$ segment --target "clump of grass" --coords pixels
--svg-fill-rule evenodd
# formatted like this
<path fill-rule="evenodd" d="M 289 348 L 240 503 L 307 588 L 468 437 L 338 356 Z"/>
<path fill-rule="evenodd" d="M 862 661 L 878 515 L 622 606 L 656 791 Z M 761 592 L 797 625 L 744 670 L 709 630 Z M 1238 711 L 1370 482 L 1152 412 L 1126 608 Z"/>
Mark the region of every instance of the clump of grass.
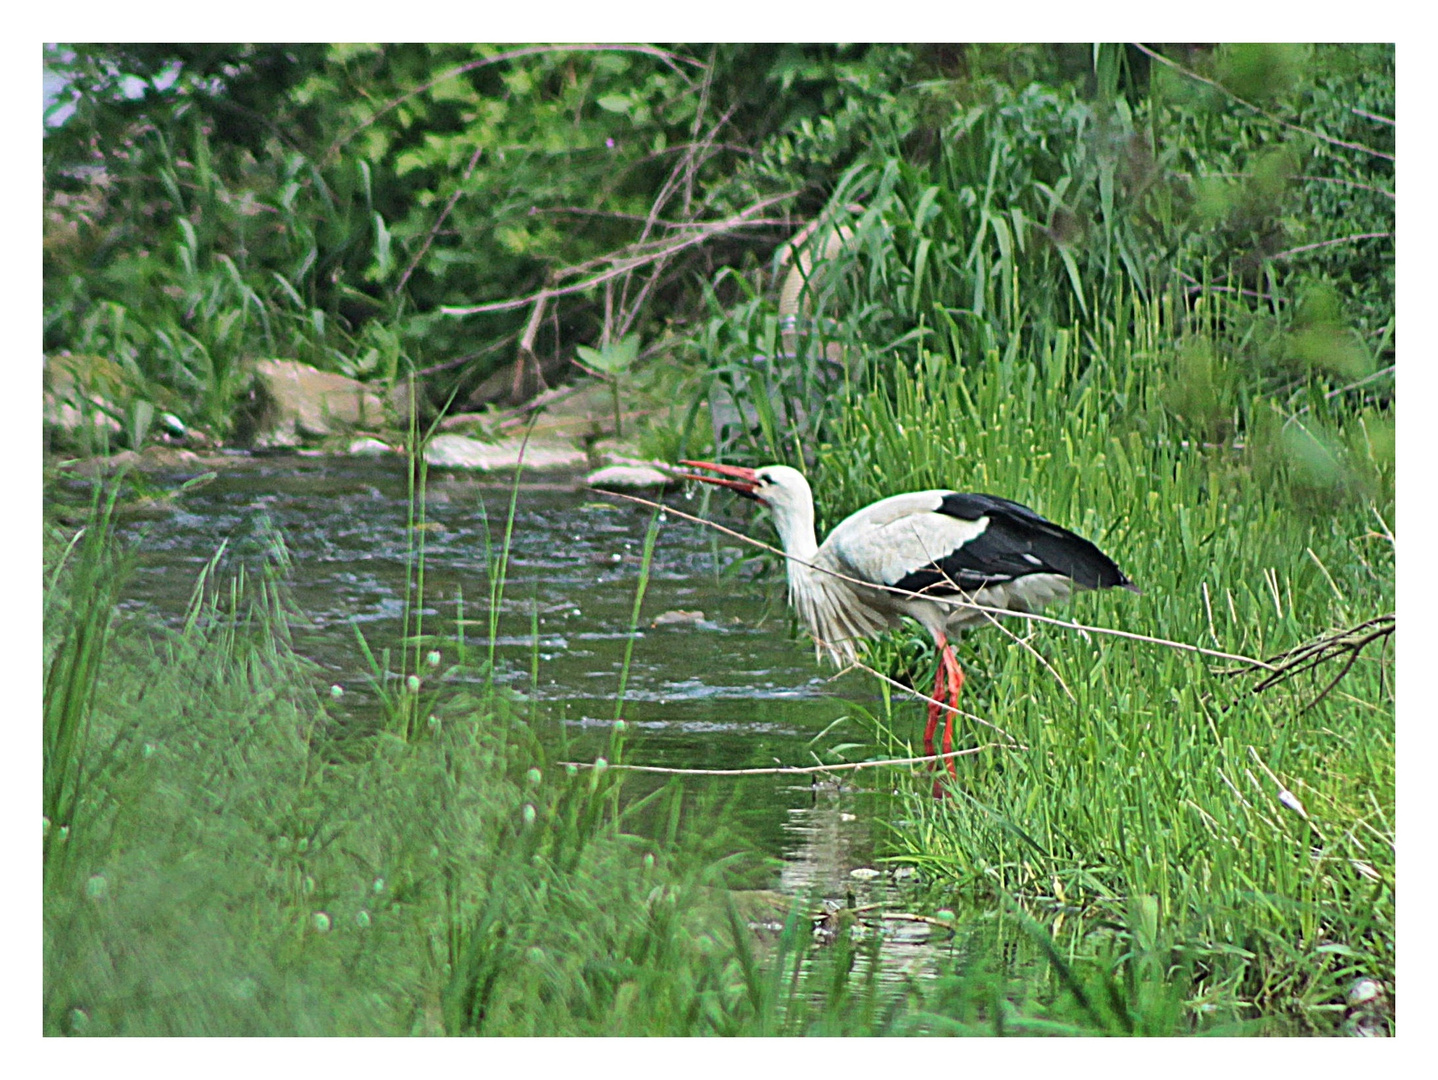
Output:
<path fill-rule="evenodd" d="M 906 814 L 915 824 L 893 835 L 898 857 L 952 883 L 970 901 L 1010 894 L 1047 927 L 1063 956 L 1098 960 L 1107 950 L 1134 947 L 1133 904 L 1151 913 L 1191 1015 L 1227 1015 L 1328 1032 L 1342 1019 L 1344 989 L 1358 976 L 1392 984 L 1394 949 L 1394 738 L 1391 658 L 1360 654 L 1336 691 L 1314 700 L 1336 671 L 1315 671 L 1300 687 L 1256 693 L 1200 656 L 1037 626 L 1017 628 L 1054 670 L 994 631 L 964 642 L 967 708 L 1007 731 L 1026 748 L 997 747 L 963 760 L 952 798 L 939 802 L 916 795 Z M 818 457 L 817 488 L 826 495 L 831 519 L 892 490 L 946 487 L 1002 493 L 1096 540 L 1144 590 L 1143 596 L 1090 595 L 1074 601 L 1082 621 L 1264 658 L 1393 610 L 1393 545 L 1379 529 L 1391 510 L 1340 486 L 1316 491 L 1306 478 L 1226 446 L 1199 446 L 1163 413 L 1161 371 L 1151 351 L 1165 335 L 1162 308 L 1115 311 L 1113 328 L 1083 346 L 1065 329 L 1038 334 L 1028 361 L 992 353 L 980 364 L 921 352 L 914 372 L 894 371 L 887 388 L 857 397 Z M 1388 464 L 1368 453 L 1355 465 L 1382 477 Z"/>
<path fill-rule="evenodd" d="M 60 864 L 70 849 L 91 766 L 89 755 L 95 693 L 105 657 L 117 594 L 125 573 L 113 541 L 114 514 L 119 485 L 106 488 L 95 484 L 87 522 L 64 546 L 48 574 L 45 614 L 47 657 L 42 716 L 43 762 L 44 855 L 48 872 L 54 855 Z"/>

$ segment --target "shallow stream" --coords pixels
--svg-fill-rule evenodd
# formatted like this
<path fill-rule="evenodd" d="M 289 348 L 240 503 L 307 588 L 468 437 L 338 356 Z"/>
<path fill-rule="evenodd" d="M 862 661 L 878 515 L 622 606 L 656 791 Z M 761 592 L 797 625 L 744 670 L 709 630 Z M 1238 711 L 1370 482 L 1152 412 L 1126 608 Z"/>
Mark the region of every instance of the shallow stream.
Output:
<path fill-rule="evenodd" d="M 629 728 L 626 761 L 670 767 L 735 768 L 815 764 L 815 752 L 842 742 L 867 742 L 869 733 L 849 716 L 849 701 L 873 702 L 873 682 L 853 673 L 836 679 L 790 631 L 780 582 L 754 581 L 735 561 L 744 553 L 733 539 L 670 515 L 658 535 L 630 667 L 624 712 Z M 296 647 L 346 690 L 342 705 L 355 722 L 372 721 L 377 712 L 355 627 L 376 653 L 401 641 L 406 581 L 406 478 L 403 460 L 348 457 L 243 458 L 155 514 L 124 528 L 140 557 L 125 602 L 175 622 L 182 616 L 200 571 L 225 541 L 227 562 L 257 563 L 279 532 L 292 563 L 288 588 L 306 621 L 296 629 Z M 495 653 L 498 678 L 537 704 L 576 760 L 592 760 L 607 745 L 651 509 L 582 488 L 578 477 L 533 477 L 520 485 Z M 767 886 L 784 892 L 871 903 L 887 891 L 887 875 L 869 879 L 874 839 L 873 784 L 764 775 L 744 778 L 737 819 L 749 845 L 783 861 Z M 483 648 L 488 641 L 488 564 L 501 547 L 513 478 L 434 470 L 427 479 L 424 631 L 453 638 L 462 594 L 467 639 Z M 924 923 L 898 923 L 885 962 L 908 970 L 916 959 L 902 944 L 928 938 Z M 689 780 L 691 790 L 739 781 L 716 778 Z M 178 474 L 159 479 L 167 488 L 187 478 Z"/>

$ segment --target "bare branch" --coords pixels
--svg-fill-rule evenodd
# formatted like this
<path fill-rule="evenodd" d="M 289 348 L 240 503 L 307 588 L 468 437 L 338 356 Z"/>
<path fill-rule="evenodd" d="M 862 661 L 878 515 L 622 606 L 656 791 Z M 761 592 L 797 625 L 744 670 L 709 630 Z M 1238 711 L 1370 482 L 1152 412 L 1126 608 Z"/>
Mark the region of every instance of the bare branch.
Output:
<path fill-rule="evenodd" d="M 1396 363 L 1337 389 L 1327 392 L 1324 399 L 1330 400 L 1346 392 L 1396 372 Z"/>
<path fill-rule="evenodd" d="M 746 544 L 771 552 L 783 558 L 858 586 L 903 596 L 927 600 L 942 605 L 1033 621 L 1081 632 L 1120 637 L 1213 657 L 1237 661 L 1250 667 L 1271 671 L 1275 670 L 1273 663 L 1254 658 L 1128 631 L 1092 626 L 1032 613 L 993 607 L 950 597 L 926 595 L 894 587 L 864 581 L 789 555 L 780 549 L 708 520 L 692 515 L 666 504 L 619 492 L 595 488 L 601 494 L 661 509 L 666 513 L 712 528 L 731 536 Z"/>
<path fill-rule="evenodd" d="M 1298 254 L 1331 246 L 1368 239 L 1392 238 L 1395 234 L 1391 232 L 1372 232 L 1341 237 L 1298 247 L 1277 253 L 1270 258 L 1277 259 L 1282 259 Z"/>
<path fill-rule="evenodd" d="M 1396 120 L 1366 111 L 1357 107 L 1350 107 L 1350 111 L 1356 115 L 1368 119 L 1390 126 L 1396 126 Z"/>
<path fill-rule="evenodd" d="M 763 209 L 793 197 L 798 192 L 787 192 L 755 203 L 738 214 L 721 221 L 710 223 L 691 236 L 667 242 L 658 250 L 645 255 L 628 258 L 616 254 L 603 260 L 611 263 L 610 269 L 569 286 L 544 289 L 525 297 L 469 307 L 442 306 L 440 310 L 446 315 L 459 316 L 506 311 L 529 306 L 542 296 L 552 298 L 581 292 L 639 267 L 662 260 L 717 235 L 756 224 L 751 219 Z M 573 267 L 555 274 L 556 279 L 571 275 Z"/>
<path fill-rule="evenodd" d="M 1354 665 L 1363 649 L 1372 642 L 1392 636 L 1396 629 L 1395 614 L 1386 614 L 1368 620 L 1349 629 L 1330 632 L 1269 659 L 1272 672 L 1253 685 L 1253 693 L 1260 693 L 1303 672 L 1312 670 L 1337 657 L 1345 657 L 1345 662 L 1336 675 L 1300 712 L 1311 709 L 1327 696 Z"/>

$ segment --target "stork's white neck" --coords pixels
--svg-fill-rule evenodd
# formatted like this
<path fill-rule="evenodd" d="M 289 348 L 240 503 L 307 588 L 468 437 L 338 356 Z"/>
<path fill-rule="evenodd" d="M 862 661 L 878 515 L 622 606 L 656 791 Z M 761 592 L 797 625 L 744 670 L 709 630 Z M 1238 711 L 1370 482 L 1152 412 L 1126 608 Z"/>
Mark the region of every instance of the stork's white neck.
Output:
<path fill-rule="evenodd" d="M 814 513 L 812 499 L 771 504 L 773 522 L 786 555 L 786 573 L 790 603 L 798 610 L 808 628 L 817 638 L 823 636 L 816 609 L 816 598 L 823 585 L 818 579 L 824 576 L 812 566 L 818 550 L 814 526 Z"/>
<path fill-rule="evenodd" d="M 800 560 L 804 563 L 811 563 L 818 549 L 814 526 L 814 511 L 811 499 L 792 502 L 772 502 L 770 508 L 774 525 L 785 553 L 791 557 L 788 564 L 791 580 L 796 570 L 808 570 L 794 560 Z"/>

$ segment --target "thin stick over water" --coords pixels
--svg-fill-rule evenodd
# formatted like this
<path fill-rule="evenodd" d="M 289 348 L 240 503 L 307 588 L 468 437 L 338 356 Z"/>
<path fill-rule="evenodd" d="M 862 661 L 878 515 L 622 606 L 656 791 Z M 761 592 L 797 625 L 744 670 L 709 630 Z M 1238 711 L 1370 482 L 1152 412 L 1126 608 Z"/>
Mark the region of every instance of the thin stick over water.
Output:
<path fill-rule="evenodd" d="M 1275 670 L 1274 665 L 1256 658 L 1138 633 L 1103 627 L 1092 626 L 1032 613 L 983 605 L 972 601 L 913 592 L 895 587 L 867 582 L 792 556 L 780 549 L 712 521 L 687 513 L 672 506 L 640 497 L 600 488 L 590 488 L 601 494 L 661 509 L 686 520 L 718 530 L 743 542 L 852 584 L 945 605 L 1042 623 L 1076 631 L 1124 638 L 1233 661 L 1269 671 Z"/>
<path fill-rule="evenodd" d="M 893 759 L 884 759 L 831 765 L 762 767 L 735 769 L 679 768 L 629 764 L 605 763 L 604 768 L 608 770 L 621 770 L 676 775 L 737 776 L 754 775 L 807 775 L 858 770 L 871 768 L 929 763 L 958 757 L 975 755 L 987 749 L 1002 748 L 997 744 L 986 744 L 981 746 L 932 755 Z M 557 764 L 578 769 L 593 769 L 598 767 L 597 762 L 566 762 Z"/>

